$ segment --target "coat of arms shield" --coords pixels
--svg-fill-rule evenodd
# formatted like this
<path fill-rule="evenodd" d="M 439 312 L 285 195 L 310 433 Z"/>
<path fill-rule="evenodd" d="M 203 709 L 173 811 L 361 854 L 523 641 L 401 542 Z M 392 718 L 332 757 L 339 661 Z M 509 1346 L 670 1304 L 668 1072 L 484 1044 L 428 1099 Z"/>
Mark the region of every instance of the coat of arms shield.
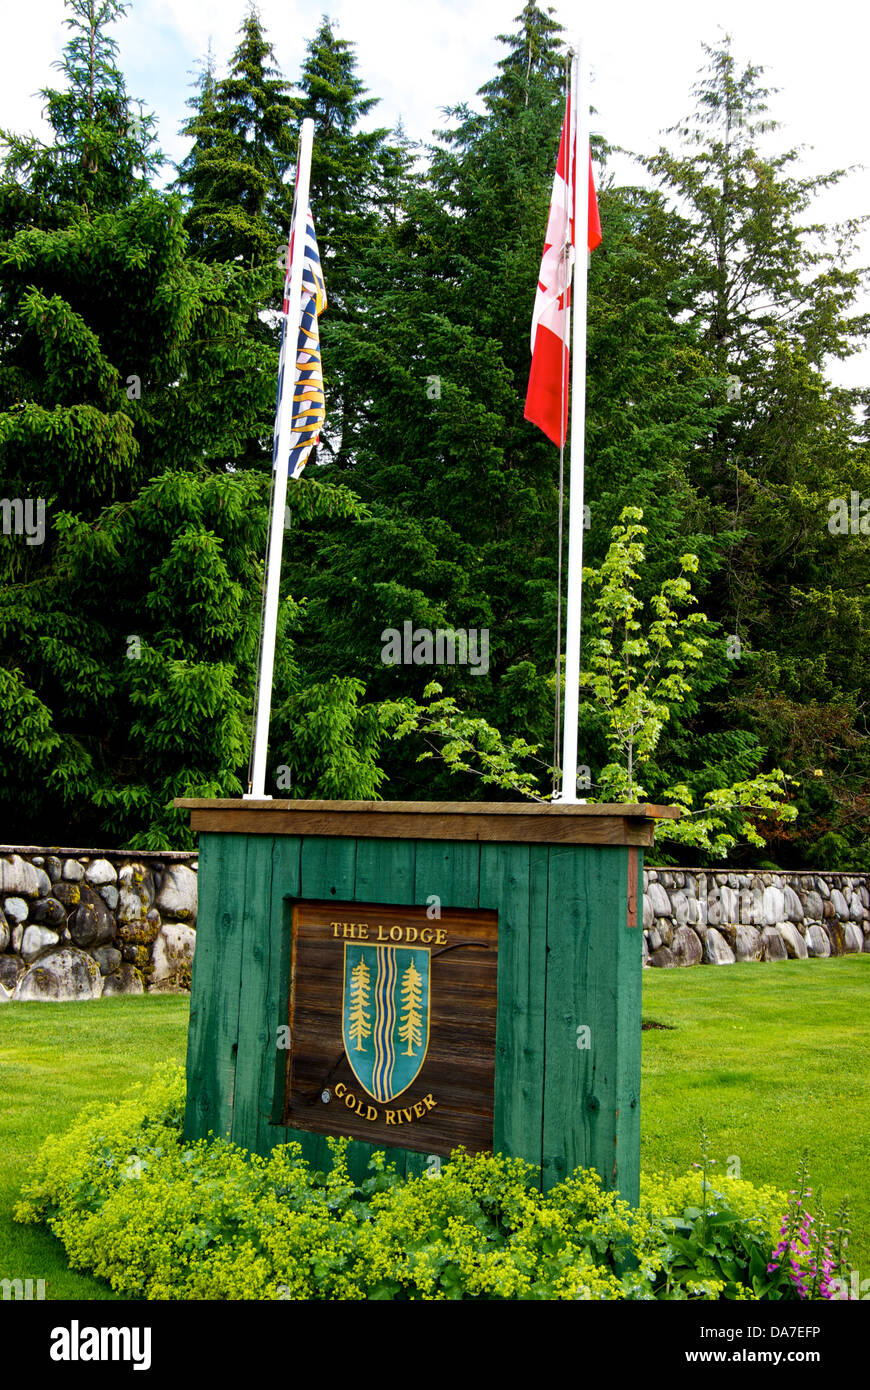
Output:
<path fill-rule="evenodd" d="M 382 1104 L 390 1103 L 413 1083 L 425 1059 L 429 1041 L 430 1003 L 430 951 L 427 947 L 348 942 L 344 944 L 343 1039 L 348 1061 L 357 1080 L 370 1096 Z"/>

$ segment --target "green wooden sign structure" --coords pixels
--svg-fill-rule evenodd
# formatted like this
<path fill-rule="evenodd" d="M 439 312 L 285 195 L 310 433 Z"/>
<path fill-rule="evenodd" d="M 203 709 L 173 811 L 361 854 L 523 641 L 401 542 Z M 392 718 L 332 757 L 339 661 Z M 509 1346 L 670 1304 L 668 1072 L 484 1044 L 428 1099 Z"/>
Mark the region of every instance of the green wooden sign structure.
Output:
<path fill-rule="evenodd" d="M 674 813 L 660 807 L 502 803 L 374 803 L 181 800 L 199 837 L 199 901 L 187 1065 L 188 1095 L 185 1134 L 191 1140 L 212 1132 L 260 1154 L 295 1139 L 314 1166 L 330 1167 L 326 1137 L 284 1125 L 287 1078 L 286 1036 L 291 972 L 293 906 L 300 901 L 334 902 L 339 907 L 384 903 L 496 912 L 497 916 L 497 1003 L 491 1148 L 539 1165 L 545 1189 L 579 1166 L 596 1168 L 606 1186 L 636 1203 L 639 1183 L 643 847 L 651 843 L 655 817 Z M 403 1173 L 419 1173 L 427 1167 L 426 1153 L 390 1146 L 388 1156 Z M 354 1140 L 349 1153 L 351 1173 L 362 1180 L 372 1151 L 386 1146 Z"/>

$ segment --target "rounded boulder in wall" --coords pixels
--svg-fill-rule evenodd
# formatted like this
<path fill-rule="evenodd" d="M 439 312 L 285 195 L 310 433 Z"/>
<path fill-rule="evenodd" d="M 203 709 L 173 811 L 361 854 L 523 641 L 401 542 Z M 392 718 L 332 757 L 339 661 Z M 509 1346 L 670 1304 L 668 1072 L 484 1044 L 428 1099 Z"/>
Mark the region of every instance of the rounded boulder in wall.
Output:
<path fill-rule="evenodd" d="M 822 924 L 814 923 L 807 927 L 805 939 L 809 956 L 828 958 L 831 954 L 830 940 Z"/>
<path fill-rule="evenodd" d="M 79 946 L 97 946 L 105 944 L 111 940 L 115 930 L 113 920 L 105 903 L 98 893 L 84 883 L 79 886 L 81 896 L 79 905 L 69 921 L 69 932 L 74 943 Z"/>
<path fill-rule="evenodd" d="M 844 953 L 861 952 L 863 948 L 863 934 L 852 920 L 844 924 Z"/>
<path fill-rule="evenodd" d="M 792 921 L 785 921 L 777 924 L 776 928 L 783 940 L 789 958 L 796 959 L 807 959 L 808 952 L 804 936 Z"/>
<path fill-rule="evenodd" d="M 677 965 L 682 966 L 693 966 L 701 963 L 703 954 L 701 943 L 695 931 L 686 924 L 678 927 L 674 934 L 671 946 Z"/>
<path fill-rule="evenodd" d="M 195 924 L 197 909 L 197 876 L 186 864 L 171 864 L 162 874 L 156 905 L 164 918 Z"/>
<path fill-rule="evenodd" d="M 5 913 L 7 920 L 17 923 L 22 923 L 26 921 L 29 913 L 29 903 L 22 898 L 17 896 L 11 896 L 5 899 Z"/>
<path fill-rule="evenodd" d="M 24 932 L 21 947 L 21 954 L 25 961 L 30 963 L 45 950 L 59 944 L 59 937 L 57 932 L 47 927 L 36 924 L 30 924 Z"/>
<path fill-rule="evenodd" d="M 37 869 L 19 855 L 14 853 L 0 857 L 0 896 L 17 895 L 27 898 L 38 897 L 40 880 Z"/>
<path fill-rule="evenodd" d="M 136 967 L 129 963 L 122 963 L 116 971 L 106 977 L 103 984 L 103 997 L 122 995 L 135 995 L 144 994 L 145 988 L 142 974 Z"/>
<path fill-rule="evenodd" d="M 152 981 L 157 982 L 173 978 L 185 971 L 189 972 L 191 968 L 195 949 L 196 932 L 186 923 L 165 922 L 162 926 L 153 948 L 152 959 L 153 966 Z"/>
<path fill-rule="evenodd" d="M 705 964 L 719 965 L 735 964 L 735 955 L 724 936 L 715 927 L 711 927 L 706 930 L 703 955 Z"/>
<path fill-rule="evenodd" d="M 73 947 L 59 947 L 43 954 L 28 968 L 18 981 L 14 995 L 16 1001 L 72 1002 L 100 998 L 102 991 L 102 977 L 97 963 L 84 952 Z"/>
<path fill-rule="evenodd" d="M 134 862 L 123 866 L 118 875 L 119 903 L 117 913 L 118 923 L 136 922 L 145 919 L 154 902 L 154 882 L 152 872 L 142 864 Z"/>
<path fill-rule="evenodd" d="M 654 917 L 663 916 L 669 918 L 672 914 L 672 907 L 668 894 L 662 885 L 656 881 L 649 884 L 648 894 Z"/>
<path fill-rule="evenodd" d="M 663 945 L 655 951 L 651 953 L 649 960 L 650 965 L 660 968 L 674 968 L 677 964 L 675 957 L 669 947 Z"/>
<path fill-rule="evenodd" d="M 32 922 L 54 927 L 61 927 L 66 919 L 66 910 L 61 902 L 53 896 L 38 899 L 34 905 L 30 915 Z"/>
<path fill-rule="evenodd" d="M 109 884 L 114 884 L 117 879 L 117 872 L 114 866 L 104 858 L 99 858 L 92 861 L 85 870 L 85 881 L 96 888 Z"/>
<path fill-rule="evenodd" d="M 778 929 L 774 926 L 766 926 L 762 931 L 763 949 L 763 959 L 770 962 L 786 960 L 788 956 L 784 940 Z"/>
<path fill-rule="evenodd" d="M 738 962 L 758 961 L 762 958 L 763 944 L 760 932 L 754 926 L 741 926 L 737 927 L 735 943 L 735 953 Z"/>
<path fill-rule="evenodd" d="M 12 994 L 21 976 L 27 968 L 26 963 L 21 955 L 14 954 L 2 954 L 0 958 L 0 983 Z"/>

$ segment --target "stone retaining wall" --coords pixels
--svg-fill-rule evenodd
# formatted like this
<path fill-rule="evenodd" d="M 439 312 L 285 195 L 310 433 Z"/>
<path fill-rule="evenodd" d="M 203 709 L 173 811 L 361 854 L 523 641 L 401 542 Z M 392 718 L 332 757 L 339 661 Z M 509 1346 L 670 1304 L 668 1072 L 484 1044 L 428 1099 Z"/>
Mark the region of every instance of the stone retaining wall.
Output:
<path fill-rule="evenodd" d="M 78 1000 L 188 988 L 195 938 L 197 883 L 195 853 L 153 853 L 0 846 L 0 1003 L 16 1000 Z"/>
<path fill-rule="evenodd" d="M 643 907 L 644 965 L 663 967 L 733 963 L 737 961 L 768 961 L 870 952 L 870 897 L 867 874 L 806 872 L 734 872 L 703 869 L 650 869 L 645 872 Z"/>
<path fill-rule="evenodd" d="M 0 1003 L 15 1000 L 74 1000 L 188 988 L 195 941 L 197 859 L 195 853 L 156 853 L 0 846 Z M 780 960 L 870 951 L 870 875 L 855 873 L 744 873 L 705 869 L 648 869 L 643 878 L 643 964 L 660 967 Z"/>

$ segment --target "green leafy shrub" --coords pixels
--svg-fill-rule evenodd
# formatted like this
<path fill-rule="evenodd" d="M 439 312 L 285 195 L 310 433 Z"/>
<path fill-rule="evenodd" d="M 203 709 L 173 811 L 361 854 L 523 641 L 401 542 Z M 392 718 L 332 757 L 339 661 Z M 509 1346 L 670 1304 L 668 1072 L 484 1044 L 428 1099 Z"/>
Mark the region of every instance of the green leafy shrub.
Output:
<path fill-rule="evenodd" d="M 45 1140 L 15 1214 L 20 1222 L 44 1222 L 62 1240 L 73 1268 L 87 1268 L 127 1296 L 154 1299 L 566 1299 L 599 1300 L 798 1298 L 801 1292 L 773 1255 L 789 1204 L 785 1194 L 731 1178 L 712 1183 L 706 1170 L 675 1179 L 645 1178 L 638 1210 L 602 1188 L 597 1173 L 580 1169 L 544 1195 L 537 1189 L 537 1170 L 520 1159 L 456 1151 L 437 1175 L 401 1178 L 379 1152 L 372 1157 L 368 1178 L 358 1187 L 347 1173 L 346 1140 L 331 1140 L 333 1166 L 329 1173 L 316 1172 L 303 1160 L 299 1144 L 282 1145 L 264 1159 L 214 1137 L 188 1144 L 182 1138 L 184 1078 L 180 1067 L 161 1071 L 148 1088 L 112 1105 L 86 1107 L 66 1134 Z"/>

